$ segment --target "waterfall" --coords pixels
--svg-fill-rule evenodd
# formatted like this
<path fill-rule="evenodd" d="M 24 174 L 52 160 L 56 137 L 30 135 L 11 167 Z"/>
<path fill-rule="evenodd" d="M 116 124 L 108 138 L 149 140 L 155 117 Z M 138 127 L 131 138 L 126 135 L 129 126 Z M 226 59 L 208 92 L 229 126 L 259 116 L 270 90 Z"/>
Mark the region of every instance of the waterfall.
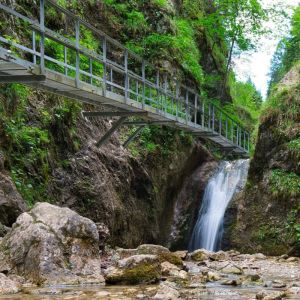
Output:
<path fill-rule="evenodd" d="M 206 187 L 201 207 L 199 211 L 198 219 L 195 225 L 189 245 L 189 250 L 191 251 L 202 248 L 212 251 L 216 251 L 220 249 L 223 231 L 223 223 L 225 212 L 229 204 L 235 193 L 243 188 L 246 182 L 249 165 L 249 160 L 238 160 L 231 162 L 225 161 L 221 163 L 217 172 L 209 181 Z"/>

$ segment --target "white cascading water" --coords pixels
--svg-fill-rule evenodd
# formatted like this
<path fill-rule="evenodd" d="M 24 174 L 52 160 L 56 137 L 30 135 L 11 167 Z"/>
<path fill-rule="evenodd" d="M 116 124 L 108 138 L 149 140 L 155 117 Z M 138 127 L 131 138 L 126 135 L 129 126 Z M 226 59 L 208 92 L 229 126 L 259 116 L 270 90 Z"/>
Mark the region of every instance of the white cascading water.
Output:
<path fill-rule="evenodd" d="M 211 251 L 215 251 L 220 250 L 220 248 L 223 232 L 223 224 L 225 212 L 231 200 L 236 192 L 244 187 L 247 177 L 249 165 L 249 160 L 235 160 L 237 161 L 230 162 L 226 161 L 222 162 L 217 172 L 209 181 L 205 190 L 202 205 L 200 209 L 197 221 L 193 231 L 189 246 L 189 250 L 191 251 L 202 248 Z"/>

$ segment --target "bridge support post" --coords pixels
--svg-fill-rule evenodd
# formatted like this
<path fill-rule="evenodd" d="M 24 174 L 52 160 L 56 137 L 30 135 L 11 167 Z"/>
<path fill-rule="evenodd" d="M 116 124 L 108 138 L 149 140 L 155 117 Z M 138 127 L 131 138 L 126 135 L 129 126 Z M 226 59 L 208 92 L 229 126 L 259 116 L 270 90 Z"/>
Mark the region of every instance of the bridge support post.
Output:
<path fill-rule="evenodd" d="M 45 0 L 40 0 L 40 28 L 41 32 L 40 47 L 40 70 L 41 74 L 45 74 Z"/>
<path fill-rule="evenodd" d="M 144 129 L 145 125 L 140 125 L 142 126 L 139 126 L 129 138 L 124 142 L 123 147 L 126 148 L 127 148 L 127 147 L 140 133 L 143 129 Z"/>
<path fill-rule="evenodd" d="M 97 147 L 99 148 L 108 141 L 108 140 L 117 129 L 121 127 L 124 122 L 126 121 L 127 117 L 121 117 L 119 120 L 114 123 L 110 130 L 107 131 L 104 135 L 96 144 Z"/>

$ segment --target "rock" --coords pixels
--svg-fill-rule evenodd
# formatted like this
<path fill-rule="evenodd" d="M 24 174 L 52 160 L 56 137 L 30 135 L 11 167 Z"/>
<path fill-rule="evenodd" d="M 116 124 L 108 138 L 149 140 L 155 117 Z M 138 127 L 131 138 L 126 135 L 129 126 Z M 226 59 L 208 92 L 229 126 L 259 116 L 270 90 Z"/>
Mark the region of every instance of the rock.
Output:
<path fill-rule="evenodd" d="M 9 176 L 5 174 L 0 172 L 0 223 L 6 226 L 11 226 L 16 220 L 18 216 L 22 213 L 28 209 L 26 204 L 17 190 L 15 185 Z"/>
<path fill-rule="evenodd" d="M 182 268 L 183 266 L 183 262 L 181 258 L 177 255 L 173 253 L 169 252 L 164 252 L 157 255 L 160 262 L 162 262 L 166 261 L 170 263 L 178 266 Z"/>
<path fill-rule="evenodd" d="M 161 275 L 161 267 L 157 255 L 134 255 L 118 262 L 118 267 L 111 267 L 106 270 L 105 279 L 108 284 L 131 284 L 152 283 L 156 282 L 160 279 Z"/>
<path fill-rule="evenodd" d="M 178 278 L 182 279 L 186 279 L 187 277 L 187 272 L 179 269 L 177 266 L 172 264 L 168 262 L 164 262 L 162 263 L 161 264 L 161 268 L 163 277 L 164 276 L 169 276 Z"/>
<path fill-rule="evenodd" d="M 282 288 L 286 287 L 286 283 L 282 282 L 284 281 L 278 280 L 273 280 L 272 285 L 273 288 Z"/>
<path fill-rule="evenodd" d="M 166 283 L 161 283 L 157 292 L 153 298 L 153 299 L 160 300 L 175 300 L 179 299 L 180 294 L 179 293 L 175 287 L 175 285 L 173 285 Z"/>
<path fill-rule="evenodd" d="M 199 249 L 197 250 L 196 250 L 190 254 L 190 258 L 194 261 L 203 261 L 209 259 L 210 252 L 204 249 Z"/>
<path fill-rule="evenodd" d="M 229 280 L 225 280 L 220 283 L 223 285 L 227 285 L 236 286 L 241 285 L 241 281 L 240 280 L 232 279 L 227 279 Z"/>
<path fill-rule="evenodd" d="M 171 272 L 175 272 L 173 271 L 179 272 L 180 270 L 177 266 L 172 264 L 168 262 L 165 262 L 161 263 L 161 265 L 162 275 L 167 276 L 169 276 Z"/>
<path fill-rule="evenodd" d="M 8 269 L 15 273 L 28 279 L 37 284 L 56 282 L 63 283 L 65 278 L 68 283 L 73 283 L 84 282 L 83 277 L 86 277 L 89 282 L 91 281 L 100 283 L 104 281 L 101 275 L 100 262 L 98 230 L 94 222 L 86 218 L 82 217 L 75 212 L 67 208 L 62 208 L 46 203 L 37 203 L 29 213 L 24 213 L 19 216 L 11 231 L 3 240 L 1 245 L 3 249 L 6 249 L 3 254 L 3 260 L 0 259 L 0 272 Z"/>
<path fill-rule="evenodd" d="M 286 254 L 280 256 L 281 259 L 286 259 L 290 257 Z"/>
<path fill-rule="evenodd" d="M 230 274 L 234 274 L 239 275 L 243 274 L 243 273 L 242 269 L 234 265 L 228 265 L 226 266 L 220 270 L 223 273 Z"/>
<path fill-rule="evenodd" d="M 300 295 L 300 287 L 290 287 L 290 288 L 286 290 L 286 294 L 289 295 Z"/>
<path fill-rule="evenodd" d="M 262 290 L 260 291 L 256 294 L 256 299 L 261 300 L 268 295 L 267 294 L 265 291 Z"/>
<path fill-rule="evenodd" d="M 252 282 L 256 282 L 262 279 L 261 278 L 258 274 L 247 274 L 246 279 L 247 280 Z"/>
<path fill-rule="evenodd" d="M 285 260 L 288 262 L 297 262 L 300 260 L 296 257 L 290 257 Z"/>
<path fill-rule="evenodd" d="M 9 294 L 14 294 L 19 292 L 20 290 L 20 285 L 16 282 L 12 280 L 2 273 L 0 273 L 0 295 Z"/>
<path fill-rule="evenodd" d="M 215 281 L 219 281 L 221 278 L 219 274 L 214 272 L 209 271 L 207 274 L 207 277 L 208 281 L 212 281 L 211 282 Z"/>
<path fill-rule="evenodd" d="M 127 258 L 134 255 L 138 255 L 138 250 L 136 249 L 128 249 L 118 248 L 116 251 L 118 255 L 119 255 L 121 259 Z"/>
<path fill-rule="evenodd" d="M 263 300 L 281 300 L 285 295 L 285 293 L 283 292 L 274 292 L 264 297 Z"/>
<path fill-rule="evenodd" d="M 145 254 L 158 255 L 164 253 L 170 253 L 169 249 L 168 249 L 164 247 L 159 245 L 148 244 L 144 244 L 142 245 L 141 245 L 137 248 L 138 254 Z"/>
<path fill-rule="evenodd" d="M 255 253 L 257 254 L 253 254 L 252 257 L 257 260 L 265 260 L 266 258 L 266 256 L 264 254 L 260 253 Z"/>
<path fill-rule="evenodd" d="M 118 267 L 121 268 L 132 268 L 142 264 L 146 264 L 150 263 L 151 264 L 158 263 L 158 257 L 155 255 L 136 255 L 120 260 L 118 263 Z"/>
<path fill-rule="evenodd" d="M 220 252 L 211 253 L 209 254 L 209 258 L 215 261 L 220 261 L 228 259 L 228 255 L 227 253 L 223 251 L 218 251 Z"/>
<path fill-rule="evenodd" d="M 266 291 L 262 290 L 256 294 L 256 299 L 263 300 L 280 300 L 285 296 L 285 292 L 274 292 Z"/>
<path fill-rule="evenodd" d="M 173 253 L 175 255 L 181 259 L 184 260 L 186 259 L 188 252 L 189 251 L 177 251 Z"/>

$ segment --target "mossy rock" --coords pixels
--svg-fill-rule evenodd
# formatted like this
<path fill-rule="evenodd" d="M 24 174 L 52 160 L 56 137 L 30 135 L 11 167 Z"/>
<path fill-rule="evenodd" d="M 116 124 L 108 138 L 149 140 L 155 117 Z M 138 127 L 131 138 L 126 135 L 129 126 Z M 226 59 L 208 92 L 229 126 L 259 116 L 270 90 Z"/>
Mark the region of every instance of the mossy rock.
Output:
<path fill-rule="evenodd" d="M 209 259 L 209 255 L 208 251 L 207 251 L 203 249 L 198 249 L 200 250 L 196 250 L 190 254 L 191 259 L 194 261 L 203 261 Z"/>
<path fill-rule="evenodd" d="M 175 254 L 170 252 L 169 253 L 165 252 L 167 253 L 161 253 L 158 255 L 157 255 L 160 262 L 161 263 L 166 261 L 179 267 L 181 267 L 183 266 L 183 262 L 182 259 Z"/>
<path fill-rule="evenodd" d="M 161 277 L 161 269 L 159 263 L 144 263 L 132 268 L 121 270 L 119 269 L 112 273 L 106 276 L 106 284 L 125 284 L 123 285 L 130 284 L 128 285 L 145 284 L 156 283 Z"/>

